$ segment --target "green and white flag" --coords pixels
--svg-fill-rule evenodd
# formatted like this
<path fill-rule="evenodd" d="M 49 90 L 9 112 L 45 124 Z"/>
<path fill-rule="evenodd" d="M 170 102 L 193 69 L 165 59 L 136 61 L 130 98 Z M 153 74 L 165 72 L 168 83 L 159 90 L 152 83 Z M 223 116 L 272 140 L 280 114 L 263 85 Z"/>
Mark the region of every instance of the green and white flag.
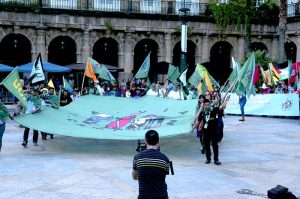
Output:
<path fill-rule="evenodd" d="M 148 74 L 150 69 L 150 52 L 145 59 L 143 63 L 139 69 L 135 76 L 136 79 L 143 79 L 148 78 Z"/>
<path fill-rule="evenodd" d="M 65 89 L 73 89 L 68 80 L 63 76 L 63 85 Z"/>
<path fill-rule="evenodd" d="M 112 84 L 116 83 L 116 79 L 113 76 L 105 66 L 104 64 L 100 64 L 100 67 L 95 68 L 94 72 L 99 75 L 98 78 L 108 81 Z"/>
<path fill-rule="evenodd" d="M 184 86 L 188 85 L 187 84 L 186 78 L 187 68 L 180 76 L 179 78 L 183 85 Z"/>
<path fill-rule="evenodd" d="M 45 80 L 45 76 L 44 74 L 42 61 L 41 54 L 39 53 L 37 58 L 32 68 L 32 70 L 30 76 L 31 82 L 32 84 L 43 81 Z"/>
<path fill-rule="evenodd" d="M 28 109 L 28 103 L 25 94 L 23 93 L 22 84 L 21 84 L 19 75 L 16 67 L 0 84 L 5 86 L 15 97 L 19 99 L 21 103 L 25 106 L 26 110 Z"/>
<path fill-rule="evenodd" d="M 171 64 L 169 64 L 168 69 L 168 78 L 171 82 L 175 82 L 178 78 L 180 76 L 179 67 L 177 67 Z"/>

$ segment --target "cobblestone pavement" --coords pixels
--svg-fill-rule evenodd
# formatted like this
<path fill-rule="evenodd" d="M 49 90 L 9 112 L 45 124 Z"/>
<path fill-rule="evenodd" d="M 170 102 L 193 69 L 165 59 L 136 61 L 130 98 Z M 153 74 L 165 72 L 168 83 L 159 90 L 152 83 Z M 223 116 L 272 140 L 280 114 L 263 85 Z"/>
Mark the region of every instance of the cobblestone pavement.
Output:
<path fill-rule="evenodd" d="M 300 197 L 300 120 L 277 118 L 255 117 L 247 117 L 245 122 L 239 122 L 237 116 L 226 116 L 225 121 L 224 138 L 220 146 L 220 155 L 221 167 L 213 164 L 205 165 L 205 156 L 200 153 L 199 141 L 194 135 L 187 133 L 180 136 L 161 139 L 161 150 L 174 162 L 175 176 L 167 176 L 168 192 L 171 199 L 230 199 L 263 198 L 269 189 L 279 184 L 286 186 L 294 193 Z M 133 199 L 137 197 L 138 182 L 131 180 L 132 158 L 136 153 L 135 149 L 137 141 L 96 140 L 57 136 L 52 140 L 43 141 L 39 140 L 38 146 L 34 146 L 30 139 L 27 150 L 21 146 L 23 129 L 10 120 L 3 138 L 3 146 L 0 156 L 0 199 L 24 199 L 28 198 L 39 199 Z M 237 192 L 242 189 L 249 189 L 243 194 Z"/>

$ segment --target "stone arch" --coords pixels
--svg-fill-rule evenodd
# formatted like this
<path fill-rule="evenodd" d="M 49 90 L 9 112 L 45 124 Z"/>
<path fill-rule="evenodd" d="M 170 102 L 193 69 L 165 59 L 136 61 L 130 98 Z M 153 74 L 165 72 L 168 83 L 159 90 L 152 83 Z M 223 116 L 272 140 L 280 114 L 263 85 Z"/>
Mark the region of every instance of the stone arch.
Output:
<path fill-rule="evenodd" d="M 250 47 L 251 51 L 255 51 L 259 50 L 264 51 L 262 50 L 268 51 L 268 49 L 266 45 L 262 42 L 252 42 L 250 45 Z"/>
<path fill-rule="evenodd" d="M 189 76 L 194 72 L 195 68 L 195 61 L 196 45 L 193 41 L 189 40 L 187 40 L 187 62 L 188 66 L 187 77 L 191 77 Z M 178 66 L 179 68 L 181 60 L 181 41 L 179 41 L 174 45 L 173 50 L 173 59 L 172 61 L 173 65 Z"/>
<path fill-rule="evenodd" d="M 77 47 L 76 42 L 71 37 L 67 36 L 58 36 L 51 40 L 50 44 L 49 42 L 48 51 L 48 61 L 59 65 L 66 65 L 74 63 L 76 63 L 77 59 L 76 51 Z"/>
<path fill-rule="evenodd" d="M 100 63 L 101 63 L 114 66 L 119 66 L 118 60 L 119 48 L 119 43 L 114 39 L 109 37 L 109 38 L 104 37 L 99 39 L 98 39 L 93 46 L 92 50 L 93 54 L 92 56 L 93 58 L 94 59 Z"/>
<path fill-rule="evenodd" d="M 135 34 L 133 37 L 133 45 L 131 46 L 135 46 L 141 41 L 147 39 L 155 41 L 158 46 L 157 53 L 158 53 L 157 55 L 158 57 L 162 57 L 163 55 L 162 50 L 164 46 L 164 42 L 162 42 L 159 40 L 159 36 L 153 35 L 151 34 L 150 36 L 143 34 Z"/>
<path fill-rule="evenodd" d="M 207 68 L 209 72 L 216 80 L 222 84 L 226 81 L 231 71 L 232 70 L 230 66 L 232 53 L 233 48 L 231 44 L 229 42 L 225 41 L 219 41 L 215 43 L 214 43 L 210 51 L 210 63 L 206 65 Z"/>
<path fill-rule="evenodd" d="M 3 38 L 0 43 L 0 63 L 3 63 L 12 66 L 17 66 L 31 62 L 31 58 L 32 45 L 30 41 L 27 37 L 22 34 L 16 34 L 13 33 L 9 34 L 4 37 Z"/>
<path fill-rule="evenodd" d="M 136 74 L 143 62 L 149 53 L 150 51 L 150 64 L 149 77 L 152 82 L 156 82 L 157 81 L 157 77 L 158 71 L 155 67 L 150 67 L 156 65 L 158 61 L 158 52 L 159 46 L 157 42 L 151 39 L 141 39 L 134 47 L 134 64 L 133 73 Z"/>
<path fill-rule="evenodd" d="M 292 61 L 293 63 L 296 62 L 297 54 L 297 48 L 296 44 L 292 41 L 288 41 L 286 42 L 285 43 L 285 51 L 287 59 Z"/>

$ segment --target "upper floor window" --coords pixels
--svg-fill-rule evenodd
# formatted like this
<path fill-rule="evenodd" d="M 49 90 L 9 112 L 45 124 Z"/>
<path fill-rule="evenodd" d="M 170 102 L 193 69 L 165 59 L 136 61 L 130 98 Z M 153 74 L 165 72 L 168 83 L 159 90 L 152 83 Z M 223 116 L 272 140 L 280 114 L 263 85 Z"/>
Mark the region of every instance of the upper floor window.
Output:
<path fill-rule="evenodd" d="M 148 13 L 161 13 L 161 1 L 159 0 L 140 0 L 140 8 L 141 12 Z"/>
<path fill-rule="evenodd" d="M 77 0 L 50 0 L 50 4 L 51 8 L 55 8 L 68 9 L 77 9 Z"/>
<path fill-rule="evenodd" d="M 190 14 L 194 15 L 198 15 L 199 13 L 199 7 L 200 5 L 199 0 L 176 0 L 176 13 L 179 14 L 179 9 L 180 9 L 184 7 L 191 9 L 190 10 Z M 184 4 L 185 2 L 185 6 Z"/>
<path fill-rule="evenodd" d="M 256 7 L 259 7 L 259 5 L 264 3 L 266 1 L 262 0 L 256 0 Z"/>
<path fill-rule="evenodd" d="M 92 1 L 94 2 L 94 8 L 95 10 L 106 11 L 120 11 L 120 1 L 122 0 L 96 0 Z"/>
<path fill-rule="evenodd" d="M 220 4 L 224 3 L 228 3 L 228 0 L 218 0 L 219 5 Z"/>
<path fill-rule="evenodd" d="M 299 4 L 297 2 L 299 1 L 295 0 L 287 0 L 287 16 L 292 17 L 290 16 L 295 16 L 295 13 L 298 5 L 299 8 Z"/>

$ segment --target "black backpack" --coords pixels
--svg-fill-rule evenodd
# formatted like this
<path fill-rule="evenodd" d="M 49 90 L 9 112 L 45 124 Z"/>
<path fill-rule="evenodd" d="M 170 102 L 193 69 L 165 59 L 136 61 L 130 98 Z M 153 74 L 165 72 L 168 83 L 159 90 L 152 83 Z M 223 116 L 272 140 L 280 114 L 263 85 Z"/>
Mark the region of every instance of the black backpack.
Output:
<path fill-rule="evenodd" d="M 277 186 L 267 191 L 268 198 L 273 199 L 297 199 L 297 197 L 289 191 L 288 192 L 288 188 L 285 187 L 280 185 L 277 185 Z"/>

